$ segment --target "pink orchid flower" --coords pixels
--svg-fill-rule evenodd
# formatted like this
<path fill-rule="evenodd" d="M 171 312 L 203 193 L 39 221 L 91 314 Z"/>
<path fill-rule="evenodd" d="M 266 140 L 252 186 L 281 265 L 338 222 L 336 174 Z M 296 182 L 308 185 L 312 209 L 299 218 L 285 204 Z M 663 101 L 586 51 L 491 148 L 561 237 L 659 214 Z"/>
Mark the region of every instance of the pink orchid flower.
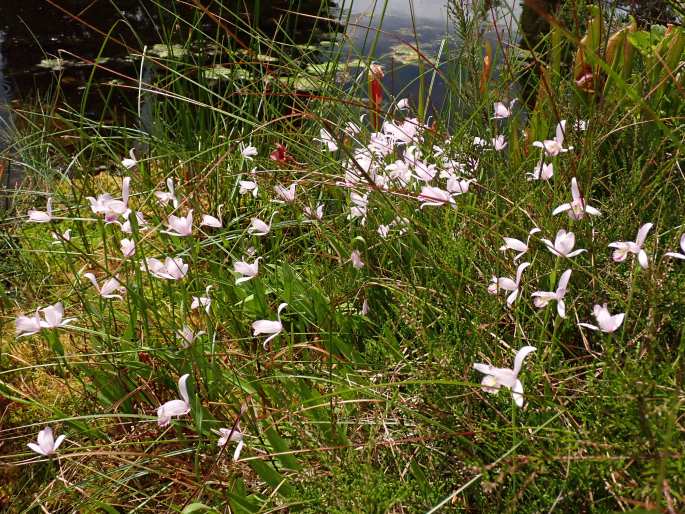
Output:
<path fill-rule="evenodd" d="M 552 214 L 555 215 L 566 211 L 569 217 L 575 220 L 580 220 L 584 218 L 586 214 L 597 216 L 601 214 L 599 210 L 587 204 L 581 194 L 575 177 L 573 177 L 571 183 L 572 201 L 561 205 L 554 209 Z"/>
<path fill-rule="evenodd" d="M 309 218 L 313 220 L 319 220 L 319 221 L 323 219 L 324 204 L 318 204 L 316 208 L 317 209 L 313 209 L 308 206 L 303 206 L 303 213 Z"/>
<path fill-rule="evenodd" d="M 172 203 L 174 209 L 178 208 L 179 202 L 175 194 L 175 190 L 174 181 L 172 177 L 168 177 L 166 180 L 168 191 L 155 191 L 154 195 L 160 205 L 165 206 L 170 202 Z"/>
<path fill-rule="evenodd" d="M 438 187 L 430 186 L 423 186 L 418 197 L 419 201 L 423 202 L 420 207 L 422 209 L 426 206 L 442 206 L 448 204 L 456 208 L 456 203 L 452 195 L 448 192 Z"/>
<path fill-rule="evenodd" d="M 137 165 L 138 164 L 138 160 L 136 159 L 135 152 L 133 148 L 132 147 L 129 151 L 129 158 L 126 158 L 122 159 L 121 163 L 123 167 L 127 169 L 131 169 Z"/>
<path fill-rule="evenodd" d="M 508 106 L 503 102 L 494 102 L 494 119 L 503 119 L 507 118 L 511 116 L 513 107 L 517 100 L 516 98 L 511 100 Z"/>
<path fill-rule="evenodd" d="M 49 426 L 38 432 L 37 443 L 28 443 L 27 446 L 33 451 L 44 456 L 50 456 L 55 454 L 65 438 L 65 435 L 59 435 L 55 441 L 52 430 Z"/>
<path fill-rule="evenodd" d="M 207 214 L 203 214 L 202 219 L 200 226 L 206 226 L 214 228 L 222 228 L 222 222 L 216 217 Z"/>
<path fill-rule="evenodd" d="M 258 155 L 258 151 L 256 147 L 250 145 L 244 146 L 242 143 L 240 146 L 240 152 L 242 157 L 247 160 L 253 160 L 253 156 L 254 157 Z"/>
<path fill-rule="evenodd" d="M 258 184 L 254 181 L 246 180 L 242 180 L 238 182 L 240 187 L 239 194 L 244 195 L 242 194 L 250 193 L 256 198 L 258 194 L 258 189 L 259 191 Z"/>
<path fill-rule="evenodd" d="M 27 213 L 29 222 L 42 223 L 47 223 L 53 220 L 52 211 L 52 197 L 48 197 L 46 211 L 29 210 Z"/>
<path fill-rule="evenodd" d="M 547 239 L 540 239 L 547 247 L 550 252 L 557 256 L 572 258 L 588 250 L 582 249 L 572 250 L 575 245 L 575 236 L 573 232 L 568 232 L 561 228 L 556 235 L 554 243 Z"/>
<path fill-rule="evenodd" d="M 89 280 L 97 291 L 99 296 L 106 299 L 123 299 L 122 293 L 123 295 L 126 290 L 121 284 L 116 276 L 108 279 L 103 282 L 102 286 L 99 285 L 95 276 L 93 273 L 84 273 L 83 276 Z M 122 294 L 114 294 L 119 292 Z"/>
<path fill-rule="evenodd" d="M 286 188 L 280 184 L 274 187 L 275 192 L 278 198 L 278 201 L 286 203 L 291 203 L 295 201 L 296 195 L 296 191 L 297 183 L 295 182 Z"/>
<path fill-rule="evenodd" d="M 539 180 L 546 181 L 550 180 L 553 176 L 554 171 L 553 168 L 553 163 L 545 163 L 541 160 L 536 166 L 532 173 L 527 173 L 528 179 L 529 181 L 534 180 Z"/>
<path fill-rule="evenodd" d="M 141 264 L 141 271 L 145 271 L 149 270 L 150 274 L 158 278 L 172 280 L 181 280 L 187 274 L 189 266 L 179 257 L 176 258 L 166 257 L 163 262 L 155 258 L 146 258 L 145 262 Z"/>
<path fill-rule="evenodd" d="M 120 248 L 122 255 L 126 258 L 131 257 L 135 254 L 136 248 L 135 241 L 127 238 L 120 239 Z"/>
<path fill-rule="evenodd" d="M 245 261 L 238 261 L 234 262 L 234 272 L 242 275 L 234 281 L 236 285 L 248 281 L 258 275 L 259 269 L 259 261 L 262 257 L 257 257 L 252 263 L 248 263 Z"/>
<path fill-rule="evenodd" d="M 191 411 L 189 397 L 186 384 L 190 374 L 184 374 L 179 378 L 178 385 L 179 393 L 182 399 L 177 399 L 171 400 L 161 405 L 157 410 L 158 424 L 161 428 L 169 425 L 173 417 L 179 417 L 187 414 Z"/>
<path fill-rule="evenodd" d="M 353 267 L 357 269 L 360 269 L 364 267 L 365 263 L 362 261 L 360 251 L 358 250 L 353 250 L 351 253 L 350 257 Z"/>
<path fill-rule="evenodd" d="M 515 279 L 508 277 L 499 277 L 493 276 L 487 290 L 491 294 L 497 294 L 499 289 L 510 292 L 506 300 L 507 305 L 511 307 L 517 298 L 519 293 L 520 283 L 523 271 L 531 264 L 528 262 L 524 262 L 518 266 Z"/>
<path fill-rule="evenodd" d="M 283 309 L 287 307 L 288 303 L 282 303 L 278 306 L 277 313 L 277 321 L 269 320 L 258 320 L 252 323 L 253 335 L 256 336 L 263 334 L 269 334 L 269 336 L 263 343 L 264 348 L 266 349 L 268 343 L 273 339 L 278 336 L 283 329 L 283 327 L 280 316 Z"/>
<path fill-rule="evenodd" d="M 232 429 L 222 428 L 214 432 L 220 435 L 217 445 L 221 447 L 225 446 L 229 442 L 237 442 L 236 448 L 233 454 L 233 461 L 239 460 L 241 452 L 244 446 L 244 442 L 243 435 L 238 426 L 236 426 Z"/>
<path fill-rule="evenodd" d="M 44 319 L 40 323 L 42 328 L 56 328 L 65 327 L 77 318 L 71 318 L 63 319 L 64 311 L 63 304 L 60 302 L 42 309 L 41 310 Z"/>
<path fill-rule="evenodd" d="M 550 140 L 538 141 L 533 141 L 533 146 L 543 148 L 547 156 L 553 157 L 573 149 L 573 147 L 564 148 L 563 146 L 565 134 L 566 120 L 562 120 L 557 124 L 555 138 Z"/>
<path fill-rule="evenodd" d="M 185 237 L 192 235 L 193 223 L 193 211 L 191 208 L 185 217 L 181 216 L 169 215 L 167 224 L 168 230 L 160 231 L 163 233 L 174 236 Z"/>
<path fill-rule="evenodd" d="M 664 256 L 675 258 L 681 260 L 685 260 L 685 233 L 681 235 L 680 242 L 680 247 L 683 253 L 669 252 L 665 253 Z"/>
<path fill-rule="evenodd" d="M 556 291 L 553 292 L 539 291 L 532 293 L 535 307 L 541 309 L 547 306 L 550 301 L 557 301 L 557 312 L 561 318 L 565 318 L 566 314 L 564 298 L 566 293 L 568 284 L 572 270 L 568 269 L 560 277 Z"/>
<path fill-rule="evenodd" d="M 531 236 L 537 233 L 541 232 L 541 229 L 535 227 L 531 229 L 525 242 L 515 238 L 507 237 L 503 237 L 505 244 L 499 248 L 499 250 L 505 252 L 510 249 L 519 252 L 514 258 L 513 261 L 515 262 L 525 254 L 529 249 L 529 244 Z"/>
<path fill-rule="evenodd" d="M 608 246 L 615 249 L 613 253 L 612 257 L 615 262 L 623 262 L 630 253 L 637 255 L 640 266 L 644 269 L 648 269 L 648 256 L 643 248 L 646 237 L 653 225 L 652 223 L 646 223 L 639 228 L 635 242 L 629 241 L 627 242 L 623 241 L 611 242 Z"/>
<path fill-rule="evenodd" d="M 213 285 L 208 285 L 205 290 L 205 296 L 193 296 L 190 309 L 194 310 L 200 307 L 204 308 L 207 314 L 209 314 L 211 306 L 212 301 L 209 295 L 209 291 L 212 289 Z"/>
<path fill-rule="evenodd" d="M 16 338 L 32 335 L 38 333 L 43 328 L 40 316 L 39 315 L 39 310 L 38 308 L 33 316 L 18 316 L 15 322 Z"/>
<path fill-rule="evenodd" d="M 90 204 L 93 214 L 103 214 L 106 223 L 111 223 L 116 222 L 119 217 L 124 215 L 128 210 L 128 203 L 131 177 L 125 177 L 122 182 L 122 200 L 113 198 L 109 193 L 100 194 L 96 198 L 92 197 L 86 197 Z"/>
<path fill-rule="evenodd" d="M 605 332 L 606 333 L 612 333 L 620 327 L 624 321 L 625 313 L 616 314 L 612 316 L 607 309 L 607 305 L 606 303 L 601 306 L 599 305 L 594 305 L 593 314 L 597 322 L 597 325 L 593 325 L 588 323 L 579 323 L 578 325 L 592 330 Z"/>
<path fill-rule="evenodd" d="M 481 382 L 482 387 L 484 391 L 493 394 L 497 394 L 502 386 L 512 391 L 512 396 L 517 406 L 521 408 L 524 404 L 524 399 L 523 395 L 524 391 L 522 383 L 518 378 L 524 360 L 527 355 L 537 350 L 532 346 L 524 346 L 516 353 L 513 369 L 505 368 L 499 368 L 483 363 L 474 363 L 473 368 L 485 375 Z"/>
<path fill-rule="evenodd" d="M 252 218 L 251 223 L 247 230 L 249 234 L 259 236 L 263 236 L 267 235 L 270 231 L 272 226 L 273 219 L 277 211 L 274 211 L 271 216 L 268 224 L 262 220 L 258 218 Z"/>

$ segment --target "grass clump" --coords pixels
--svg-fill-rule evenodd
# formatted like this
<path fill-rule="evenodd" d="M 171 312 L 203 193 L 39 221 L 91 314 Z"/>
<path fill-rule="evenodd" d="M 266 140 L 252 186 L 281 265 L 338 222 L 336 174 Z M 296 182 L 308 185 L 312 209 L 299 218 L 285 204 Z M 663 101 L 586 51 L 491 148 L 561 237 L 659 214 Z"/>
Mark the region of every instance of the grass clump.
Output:
<path fill-rule="evenodd" d="M 683 282 L 685 271 L 678 256 L 683 224 L 681 63 L 671 56 L 684 36 L 677 26 L 650 48 L 638 46 L 629 74 L 606 56 L 607 29 L 586 40 L 576 68 L 551 64 L 532 78 L 506 58 L 498 80 L 476 55 L 445 57 L 444 70 L 426 63 L 424 80 L 444 79 L 450 110 L 430 112 L 429 98 L 407 104 L 386 100 L 378 67 L 365 66 L 342 86 L 335 78 L 339 67 L 310 64 L 309 73 L 322 75 L 315 94 L 288 82 L 306 67 L 302 59 L 255 33 L 253 47 L 239 51 L 213 35 L 227 70 L 250 68 L 250 74 L 215 73 L 217 64 L 141 53 L 138 65 L 151 58 L 166 71 L 145 81 L 135 74 L 126 85 L 151 106 L 151 126 L 107 126 L 68 110 L 46 115 L 25 111 L 13 158 L 29 170 L 25 186 L 5 220 L 2 349 L 0 379 L 3 413 L 0 499 L 9 511 L 266 512 L 280 510 L 308 512 L 552 512 L 678 511 L 683 506 Z M 525 76 L 534 82 L 531 105 L 510 106 L 511 80 Z M 67 439 L 39 455 L 26 448 L 46 426 Z M 586 27 L 565 27 L 543 44 L 579 45 L 572 34 Z M 459 36 L 477 38 L 480 25 L 469 18 Z M 643 90 L 646 76 L 662 81 L 657 95 Z M 493 114 L 493 103 L 507 99 L 508 116 Z M 269 54 L 279 61 L 250 58 Z M 541 165 L 553 166 L 544 178 Z"/>

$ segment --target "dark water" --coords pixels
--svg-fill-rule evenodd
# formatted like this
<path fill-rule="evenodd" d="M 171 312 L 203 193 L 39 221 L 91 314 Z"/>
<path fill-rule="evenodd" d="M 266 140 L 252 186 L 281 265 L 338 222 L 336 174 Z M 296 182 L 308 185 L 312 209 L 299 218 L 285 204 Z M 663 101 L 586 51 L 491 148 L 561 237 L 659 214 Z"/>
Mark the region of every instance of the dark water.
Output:
<path fill-rule="evenodd" d="M 138 106 L 135 90 L 121 84 L 135 84 L 140 74 L 146 82 L 161 70 L 148 64 L 141 69 L 140 53 L 144 47 L 150 54 L 169 51 L 162 41 L 172 41 L 193 51 L 189 59 L 193 64 L 209 65 L 220 59 L 207 41 L 212 39 L 235 49 L 251 45 L 249 33 L 240 27 L 256 27 L 269 38 L 295 43 L 317 44 L 331 40 L 347 59 L 372 58 L 384 64 L 386 71 L 384 85 L 391 94 L 415 100 L 419 92 L 416 54 L 406 43 L 417 46 L 433 62 L 453 37 L 448 0 L 392 0 L 384 1 L 365 0 L 336 4 L 315 0 L 259 0 L 223 2 L 223 10 L 217 2 L 201 2 L 213 6 L 210 14 L 184 2 L 143 0 L 0 0 L 0 154 L 11 145 L 13 124 L 11 108 L 49 99 L 102 122 L 137 126 L 147 132 L 153 131 L 150 101 Z M 6 190 L 13 190 L 22 174 L 16 165 L 6 165 L 0 172 Z M 431 95 L 439 104 L 443 91 L 442 82 L 436 80 Z M 321 60 L 332 47 L 322 45 Z M 206 39 L 197 39 L 200 31 L 206 32 Z"/>
<path fill-rule="evenodd" d="M 161 42 L 172 41 L 192 50 L 191 63 L 209 66 L 218 59 L 207 41 L 213 39 L 234 48 L 253 44 L 245 27 L 256 27 L 268 37 L 292 43 L 317 44 L 331 40 L 344 54 L 343 59 L 372 58 L 384 64 L 386 71 L 384 86 L 393 96 L 412 98 L 414 105 L 419 92 L 418 67 L 416 52 L 407 45 L 417 46 L 430 61 L 438 63 L 441 50 L 444 59 L 448 45 L 455 44 L 454 26 L 449 14 L 455 0 L 357 0 L 339 5 L 318 0 L 259 0 L 224 2 L 222 10 L 217 2 L 201 2 L 212 6 L 212 13 L 204 12 L 186 2 L 142 0 L 0 0 L 0 152 L 11 140 L 12 118 L 9 106 L 29 105 L 38 99 L 49 98 L 97 120 L 136 125 L 147 131 L 150 127 L 150 104 L 139 107 L 134 89 L 120 86 L 125 83 L 134 84 L 142 71 L 144 81 L 160 71 L 150 66 L 140 67 L 140 53 L 144 47 L 149 53 L 169 51 Z M 503 39 L 514 39 L 517 0 L 503 0 L 499 9 L 493 9 L 492 25 L 497 26 Z M 443 85 L 437 78 L 430 92 L 436 106 L 442 101 Z M 197 39 L 200 31 L 207 33 L 207 39 Z M 6 184 L 11 179 L 5 172 L 3 178 Z"/>
<path fill-rule="evenodd" d="M 446 70 L 445 62 L 460 43 L 457 23 L 453 14 L 457 8 L 470 13 L 468 0 L 389 0 L 385 9 L 383 3 L 372 0 L 356 0 L 351 8 L 352 16 L 347 28 L 347 34 L 352 41 L 351 45 L 359 52 L 365 55 L 374 50 L 374 56 L 384 65 L 386 72 L 384 87 L 398 97 L 409 97 L 414 106 L 419 95 L 417 54 L 409 45 L 417 47 L 427 59 L 420 58 L 424 63 L 424 73 L 428 70 L 427 81 L 432 78 L 431 69 L 434 64 L 441 72 Z M 501 42 L 515 41 L 518 37 L 516 20 L 520 12 L 519 0 L 493 0 L 489 5 L 489 16 L 481 28 L 483 39 L 496 46 Z M 430 101 L 434 109 L 440 109 L 443 102 L 444 86 L 438 74 L 431 90 Z M 377 46 L 373 48 L 373 38 L 366 34 L 369 26 L 373 35 L 377 30 L 380 34 Z"/>
<path fill-rule="evenodd" d="M 168 51 L 163 42 L 171 41 L 185 47 L 198 38 L 198 30 L 207 32 L 208 39 L 223 38 L 222 43 L 237 47 L 247 44 L 247 32 L 240 27 L 254 26 L 266 34 L 285 33 L 296 42 L 308 40 L 314 30 L 324 33 L 344 30 L 340 24 L 313 21 L 313 16 L 331 16 L 330 8 L 316 0 L 299 1 L 296 5 L 299 13 L 309 16 L 282 15 L 290 6 L 283 0 L 259 1 L 252 4 L 244 2 L 224 2 L 226 9 L 218 9 L 214 2 L 211 13 L 205 14 L 184 2 L 141 0 L 0 0 L 0 29 L 6 34 L 0 49 L 0 58 L 5 64 L 3 78 L 13 97 L 23 99 L 42 94 L 56 87 L 55 77 L 59 75 L 59 91 L 72 105 L 82 99 L 84 85 L 91 81 L 97 84 L 138 77 L 138 59 L 130 56 L 139 55 L 145 46 L 151 54 Z M 102 109 L 101 99 L 94 95 L 92 110 Z M 202 42 L 197 40 L 195 59 L 203 54 Z M 120 98 L 114 98 L 108 107 L 115 108 Z M 89 108 L 86 101 L 85 112 L 90 115 Z M 92 66 L 97 59 L 99 66 Z"/>
<path fill-rule="evenodd" d="M 453 26 L 448 15 L 453 0 L 358 0 L 340 4 L 326 3 L 319 0 L 260 0 L 225 2 L 223 11 L 212 1 L 212 16 L 182 2 L 139 0 L 0 0 L 0 30 L 4 37 L 0 46 L 0 106 L 10 98 L 24 100 L 56 90 L 59 75 L 59 91 L 63 99 L 95 118 L 118 117 L 121 110 L 130 110 L 131 106 L 117 89 L 84 96 L 84 85 L 91 81 L 100 85 L 138 76 L 138 60 L 130 57 L 146 46 L 153 49 L 163 41 L 173 40 L 186 47 L 188 39 L 197 38 L 198 31 L 182 25 L 174 15 L 203 30 L 212 38 L 224 37 L 221 43 L 236 46 L 248 41 L 249 36 L 235 27 L 248 26 L 257 27 L 266 35 L 297 43 L 316 43 L 331 37 L 338 42 L 345 41 L 345 51 L 350 59 L 371 56 L 385 65 L 387 74 L 384 86 L 395 95 L 415 97 L 418 93 L 416 53 L 406 43 L 418 46 L 428 59 L 435 63 L 441 50 L 445 56 L 447 44 L 455 42 Z M 503 8 L 495 13 L 493 24 L 497 24 L 507 40 L 515 30 L 511 13 L 518 9 L 517 0 L 504 0 Z M 203 53 L 201 41 L 197 41 L 195 60 Z M 441 85 L 438 81 L 433 90 L 435 98 L 440 96 Z M 101 66 L 91 66 L 97 57 Z M 323 22 L 324 17 L 338 21 Z M 345 33 L 344 39 L 334 35 Z"/>
<path fill-rule="evenodd" d="M 242 24 L 256 26 L 270 37 L 281 33 L 294 43 L 315 43 L 336 33 L 345 33 L 345 38 L 333 37 L 338 41 L 344 40 L 350 58 L 371 56 L 383 63 L 390 72 L 385 85 L 396 93 L 416 93 L 413 83 L 417 73 L 416 54 L 404 42 L 417 45 L 428 58 L 435 59 L 441 46 L 450 38 L 451 26 L 448 16 L 449 0 L 389 0 L 385 3 L 372 0 L 358 0 L 337 5 L 314 0 L 285 3 L 289 0 L 225 3 L 226 10 L 218 10 L 212 2 L 213 18 L 199 15 L 198 9 L 173 1 L 131 0 L 0 0 L 0 28 L 6 36 L 0 47 L 0 58 L 4 64 L 2 79 L 14 98 L 27 98 L 55 87 L 55 75 L 60 75 L 60 92 L 73 103 L 80 100 L 82 89 L 94 73 L 95 82 L 103 83 L 118 77 L 117 73 L 129 77 L 137 75 L 136 62 L 129 55 L 173 38 L 182 45 L 198 33 L 176 22 L 168 8 L 214 37 L 222 30 L 216 18 L 221 17 L 230 28 L 234 44 L 249 37 L 234 28 Z M 100 67 L 94 69 L 90 64 L 99 56 L 104 59 Z M 323 17 L 339 21 L 325 23 Z"/>

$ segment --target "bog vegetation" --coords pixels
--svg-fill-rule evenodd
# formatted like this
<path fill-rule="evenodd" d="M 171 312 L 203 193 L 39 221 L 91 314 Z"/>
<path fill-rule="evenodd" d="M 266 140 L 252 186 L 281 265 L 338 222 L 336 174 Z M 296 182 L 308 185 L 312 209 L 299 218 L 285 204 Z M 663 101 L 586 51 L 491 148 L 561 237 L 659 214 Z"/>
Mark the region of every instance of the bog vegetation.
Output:
<path fill-rule="evenodd" d="M 152 109 L 148 126 L 120 125 L 89 118 L 70 106 L 21 108 L 13 146 L 5 157 L 26 168 L 26 176 L 3 220 L 0 355 L 0 502 L 8 512 L 682 512 L 685 507 L 684 381 L 685 321 L 685 68 L 685 31 L 680 26 L 640 25 L 632 18 L 595 6 L 564 5 L 549 18 L 551 29 L 532 50 L 484 42 L 482 32 L 492 20 L 488 6 L 476 5 L 452 10 L 456 44 L 444 44 L 437 63 L 417 51 L 422 97 L 407 99 L 384 90 L 382 66 L 333 44 L 322 50 L 240 30 L 244 49 L 230 37 L 232 20 L 216 19 L 216 62 L 195 63 L 193 43 L 179 44 L 172 29 L 165 52 L 142 49 L 135 55 L 140 74 L 120 79 L 116 86 L 134 92 L 137 110 Z M 446 87 L 445 105 L 432 105 L 429 94 L 437 80 Z M 200 30 L 193 19 L 177 18 L 177 31 Z M 159 71 L 143 79 L 143 66 L 150 63 Z M 198 8 L 197 20 L 211 14 Z"/>

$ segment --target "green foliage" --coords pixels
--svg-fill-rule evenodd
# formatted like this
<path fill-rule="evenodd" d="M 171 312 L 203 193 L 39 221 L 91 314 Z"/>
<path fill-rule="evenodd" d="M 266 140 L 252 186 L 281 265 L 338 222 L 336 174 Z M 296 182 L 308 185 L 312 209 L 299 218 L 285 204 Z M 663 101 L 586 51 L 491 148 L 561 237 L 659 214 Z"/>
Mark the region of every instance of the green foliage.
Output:
<path fill-rule="evenodd" d="M 159 512 L 431 512 L 601 512 L 682 509 L 685 491 L 682 424 L 685 335 L 685 267 L 662 253 L 677 250 L 685 209 L 682 167 L 682 105 L 665 68 L 655 69 L 655 59 L 676 63 L 683 29 L 639 31 L 627 27 L 614 41 L 615 58 L 604 60 L 602 42 L 610 40 L 596 8 L 581 62 L 606 78 L 605 97 L 581 91 L 557 54 L 551 70 L 557 88 L 543 94 L 522 137 L 523 119 L 492 120 L 492 102 L 502 100 L 526 63 L 515 64 L 481 87 L 481 30 L 488 11 L 457 12 L 462 47 L 448 50 L 443 71 L 448 98 L 418 145 L 429 156 L 435 145 L 476 175 L 468 193 L 455 196 L 455 207 L 419 207 L 418 188 L 379 189 L 365 177 L 359 187 L 369 194 L 366 220 L 350 219 L 350 192 L 339 185 L 359 144 L 341 130 L 367 112 L 365 78 L 341 85 L 338 74 L 353 67 L 364 78 L 366 61 L 343 63 L 341 51 L 281 44 L 256 33 L 241 52 L 220 35 L 213 41 L 221 50 L 222 62 L 196 63 L 191 48 L 173 46 L 173 38 L 154 51 L 155 64 L 164 70 L 143 86 L 135 77 L 129 83 L 153 95 L 151 130 L 101 125 L 76 111 L 23 114 L 31 122 L 17 135 L 16 157 L 33 170 L 12 214 L 3 222 L 3 321 L 0 345 L 0 503 L 10 511 Z M 85 197 L 120 191 L 123 176 L 132 176 L 131 207 L 145 212 L 148 228 L 134 220 L 128 237 L 136 242 L 135 258 L 124 258 L 119 250 L 122 228 L 94 216 Z M 516 349 L 536 345 L 521 374 L 527 405 L 517 409 L 508 390 L 488 396 L 472 363 L 511 366 Z M 501 252 L 502 236 L 525 240 L 534 225 L 543 232 L 530 238 L 521 293 L 511 308 L 486 290 L 491 277 L 516 276 L 511 252 Z M 62 300 L 72 326 L 15 340 L 12 325 L 17 316 Z M 193 208 L 196 222 L 191 238 L 162 234 L 172 208 L 154 200 L 173 176 L 182 214 Z M 608 243 L 631 240 L 645 222 L 655 223 L 645 245 L 651 264 L 643 271 L 632 256 L 614 263 Z M 584 198 L 603 212 L 601 218 L 577 220 L 550 214 L 555 207 L 570 200 L 570 177 L 577 177 Z M 554 289 L 564 269 L 572 269 L 565 320 L 557 316 L 554 305 L 536 309 L 529 294 Z M 190 413 L 160 428 L 155 414 L 162 403 L 179 397 L 177 379 L 189 373 Z M 592 305 L 605 303 L 627 318 L 613 335 L 580 330 L 576 323 L 592 320 Z M 190 268 L 183 280 L 164 281 L 145 272 L 144 257 L 181 256 Z M 25 444 L 47 425 L 67 437 L 56 457 L 33 460 Z M 572 259 L 555 257 L 541 242 L 562 228 L 573 231 L 584 253 Z M 549 158 L 530 142 L 549 138 L 560 119 L 567 119 L 565 144 L 574 150 Z M 29 185 L 52 196 L 58 220 L 42 225 L 26 223 L 25 210 L 42 207 L 43 198 L 30 194 Z M 82 275 L 91 270 L 101 281 L 117 275 L 125 289 L 123 300 L 102 299 Z M 267 345 L 250 330 L 254 320 L 273 319 L 281 301 L 283 332 Z M 253 253 L 262 257 L 257 277 L 238 285 L 232 264 Z M 217 429 L 239 427 L 246 444 L 237 463 L 231 459 L 236 441 L 217 447 Z M 274 205 L 274 186 L 298 182 L 296 201 Z M 510 141 L 504 153 L 472 145 L 475 134 L 488 141 L 501 133 Z M 267 238 L 248 234 L 251 217 L 267 220 L 277 210 Z M 549 182 L 525 180 L 544 158 L 555 166 Z M 340 149 L 329 154 L 317 140 L 321 127 L 330 131 Z M 295 84 L 301 71 L 317 78 L 315 97 Z M 128 172 L 118 162 L 135 143 L 139 164 Z M 276 163 L 268 157 L 276 144 L 285 144 L 291 159 Z M 222 217 L 222 228 L 197 227 L 203 213 Z M 240 194 L 240 180 L 257 180 L 258 194 Z M 386 101 L 384 118 L 399 121 L 405 116 Z M 303 215 L 321 202 L 326 207 L 321 221 Z M 191 308 L 194 298 L 210 295 L 209 310 Z M 352 250 L 359 251 L 365 266 L 358 270 L 349 263 Z M 190 344 L 178 333 L 185 327 L 201 334 Z M 250 143 L 259 149 L 253 162 L 240 153 Z M 662 80 L 661 99 L 642 97 Z M 368 141 L 370 129 L 363 124 L 357 141 Z M 567 33 L 559 27 L 553 37 L 556 46 Z M 51 236 L 72 229 L 71 240 Z M 409 150 L 405 148 L 387 158 L 386 165 Z M 573 122 L 587 119 L 585 132 Z M 393 224 L 385 238 L 377 231 Z"/>

